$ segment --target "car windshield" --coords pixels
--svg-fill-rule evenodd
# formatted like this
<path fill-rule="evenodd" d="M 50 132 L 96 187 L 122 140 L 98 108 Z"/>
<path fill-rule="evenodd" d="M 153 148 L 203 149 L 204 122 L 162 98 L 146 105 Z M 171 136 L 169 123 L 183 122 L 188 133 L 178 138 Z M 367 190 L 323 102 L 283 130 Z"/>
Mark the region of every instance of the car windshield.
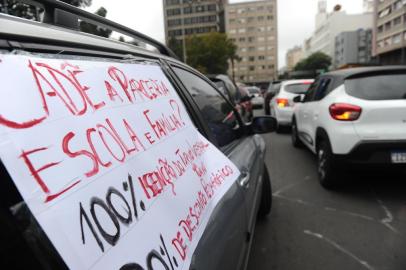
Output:
<path fill-rule="evenodd" d="M 306 92 L 311 84 L 307 83 L 299 83 L 297 84 L 290 84 L 285 86 L 284 90 L 287 92 L 295 94 L 302 94 L 306 93 Z"/>
<path fill-rule="evenodd" d="M 370 100 L 389 100 L 406 99 L 406 74 L 386 74 L 384 75 L 379 75 L 375 76 L 358 78 L 346 80 L 345 85 L 346 92 L 350 95 L 361 99 Z"/>
<path fill-rule="evenodd" d="M 259 94 L 260 92 L 261 91 L 257 88 L 249 88 L 247 89 L 250 94 Z"/>

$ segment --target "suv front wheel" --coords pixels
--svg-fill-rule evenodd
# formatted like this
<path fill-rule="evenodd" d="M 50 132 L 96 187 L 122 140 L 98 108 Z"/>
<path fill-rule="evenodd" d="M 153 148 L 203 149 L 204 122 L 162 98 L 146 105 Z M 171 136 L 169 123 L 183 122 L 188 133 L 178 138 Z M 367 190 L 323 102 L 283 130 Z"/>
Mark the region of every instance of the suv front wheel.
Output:
<path fill-rule="evenodd" d="M 327 189 L 331 189 L 336 187 L 339 180 L 340 175 L 340 171 L 337 169 L 338 167 L 337 161 L 336 161 L 332 152 L 330 144 L 328 140 L 324 138 L 324 140 L 320 142 L 317 148 L 317 163 L 318 175 L 320 183 L 323 187 Z"/>

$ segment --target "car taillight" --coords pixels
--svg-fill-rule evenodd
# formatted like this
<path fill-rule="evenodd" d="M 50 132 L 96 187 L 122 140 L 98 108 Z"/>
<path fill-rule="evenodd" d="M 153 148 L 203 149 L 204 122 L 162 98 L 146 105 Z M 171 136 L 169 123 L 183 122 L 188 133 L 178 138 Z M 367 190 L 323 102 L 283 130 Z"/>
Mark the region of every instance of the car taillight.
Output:
<path fill-rule="evenodd" d="M 289 102 L 288 99 L 282 98 L 278 98 L 277 97 L 276 102 L 279 108 L 287 107 L 289 106 Z"/>
<path fill-rule="evenodd" d="M 353 121 L 357 120 L 360 116 L 362 111 L 362 108 L 358 106 L 344 103 L 334 103 L 336 104 L 332 104 L 329 108 L 330 115 L 336 120 L 343 121 Z"/>

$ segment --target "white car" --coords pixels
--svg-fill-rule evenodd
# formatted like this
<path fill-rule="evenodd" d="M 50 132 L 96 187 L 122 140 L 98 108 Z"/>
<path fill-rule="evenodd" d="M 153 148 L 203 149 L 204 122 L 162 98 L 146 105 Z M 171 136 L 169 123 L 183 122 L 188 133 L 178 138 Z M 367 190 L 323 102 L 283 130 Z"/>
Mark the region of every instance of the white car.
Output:
<path fill-rule="evenodd" d="M 263 107 L 264 99 L 262 95 L 261 94 L 260 88 L 253 86 L 249 86 L 245 88 L 248 92 L 251 97 L 252 97 L 251 101 L 253 108 L 261 108 Z"/>
<path fill-rule="evenodd" d="M 322 185 L 327 188 L 335 187 L 342 179 L 342 174 L 345 169 L 352 166 L 371 165 L 375 168 L 387 167 L 405 169 L 406 165 L 406 66 L 399 66 L 395 67 L 379 67 L 357 68 L 326 73 L 318 78 L 309 89 L 303 99 L 298 96 L 293 100 L 299 103 L 295 107 L 292 123 L 292 144 L 297 147 L 303 144 L 317 155 L 319 180 Z"/>
<path fill-rule="evenodd" d="M 304 95 L 309 87 L 314 81 L 313 79 L 304 79 L 300 80 L 292 80 L 282 81 L 279 92 L 271 99 L 270 104 L 270 111 L 271 115 L 277 119 L 278 127 L 277 131 L 279 131 L 281 126 L 290 126 L 292 120 L 294 103 L 293 98 L 299 95 Z"/>

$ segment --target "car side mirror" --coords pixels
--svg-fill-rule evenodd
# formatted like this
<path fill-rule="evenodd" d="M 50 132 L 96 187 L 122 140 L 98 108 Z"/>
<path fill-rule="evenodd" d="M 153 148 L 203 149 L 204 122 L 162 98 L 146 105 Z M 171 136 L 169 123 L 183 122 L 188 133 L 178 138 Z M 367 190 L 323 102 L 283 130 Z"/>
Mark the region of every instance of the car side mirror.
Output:
<path fill-rule="evenodd" d="M 294 104 L 295 103 L 299 103 L 303 102 L 304 98 L 304 96 L 302 95 L 297 95 L 299 96 L 295 96 L 293 99 Z"/>
<path fill-rule="evenodd" d="M 257 116 L 259 117 L 254 117 L 250 125 L 250 129 L 252 134 L 261 134 L 273 132 L 276 130 L 277 124 L 276 118 L 269 116 Z"/>

